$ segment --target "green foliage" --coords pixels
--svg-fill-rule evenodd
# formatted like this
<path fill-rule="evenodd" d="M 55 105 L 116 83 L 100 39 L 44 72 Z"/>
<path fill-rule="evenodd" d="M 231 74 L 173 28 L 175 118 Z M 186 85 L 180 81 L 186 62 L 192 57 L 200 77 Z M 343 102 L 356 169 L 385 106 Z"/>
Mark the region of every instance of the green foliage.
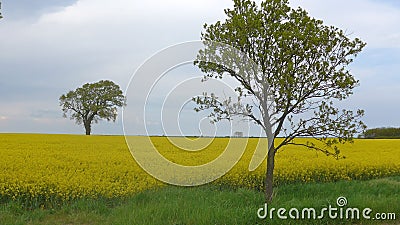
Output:
<path fill-rule="evenodd" d="M 352 141 L 353 136 L 366 128 L 360 118 L 364 113 L 362 109 L 355 112 L 349 110 L 340 110 L 334 106 L 333 102 L 344 100 L 352 94 L 354 89 L 359 83 L 347 68 L 365 45 L 359 38 L 351 39 L 341 30 L 332 26 L 327 26 L 320 20 L 310 17 L 306 11 L 300 8 L 294 9 L 290 8 L 288 0 L 264 0 L 260 6 L 250 0 L 234 0 L 234 8 L 225 10 L 227 19 L 210 25 L 205 24 L 202 39 L 206 45 L 205 49 L 199 52 L 196 64 L 205 74 L 204 80 L 212 78 L 220 79 L 227 75 L 236 79 L 239 83 L 236 89 L 239 101 L 235 102 L 230 99 L 221 101 L 213 94 L 200 96 L 193 99 L 198 105 L 197 111 L 202 110 L 212 109 L 211 117 L 216 121 L 224 119 L 229 119 L 233 116 L 242 116 L 259 125 L 263 128 L 267 135 L 271 134 L 275 138 L 282 135 L 286 139 L 274 150 L 278 151 L 282 146 L 292 144 L 295 137 L 312 137 L 321 142 L 323 147 L 318 147 L 311 142 L 302 145 L 309 148 L 322 151 L 328 155 L 339 156 L 338 144 Z M 206 43 L 221 43 L 232 46 L 240 51 L 239 56 L 234 56 L 237 52 L 228 51 L 213 44 Z M 249 57 L 258 67 L 242 65 L 249 64 L 240 54 Z"/>
<path fill-rule="evenodd" d="M 118 85 L 108 80 L 102 80 L 95 83 L 87 83 L 73 91 L 70 91 L 59 98 L 60 104 L 65 117 L 70 117 L 70 119 L 75 120 L 77 124 L 85 124 L 86 134 L 90 134 L 90 126 L 93 122 L 97 123 L 100 119 L 105 119 L 108 121 L 115 121 L 117 116 L 117 107 L 121 107 L 125 105 L 125 98 L 122 91 Z"/>
<path fill-rule="evenodd" d="M 392 128 L 388 127 L 390 128 L 379 128 L 369 129 L 365 131 L 361 137 L 375 139 L 383 139 L 388 138 L 386 139 L 396 138 L 400 138 L 400 128 Z"/>

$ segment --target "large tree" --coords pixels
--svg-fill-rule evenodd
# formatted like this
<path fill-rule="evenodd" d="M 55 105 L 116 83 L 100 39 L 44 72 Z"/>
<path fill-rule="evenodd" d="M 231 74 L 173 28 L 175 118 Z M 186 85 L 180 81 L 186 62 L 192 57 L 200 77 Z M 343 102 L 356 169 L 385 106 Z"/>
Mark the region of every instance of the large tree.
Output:
<path fill-rule="evenodd" d="M 366 128 L 360 118 L 365 113 L 361 110 L 352 111 L 346 109 L 340 110 L 335 106 L 336 103 L 349 97 L 354 89 L 359 83 L 347 67 L 366 44 L 357 38 L 352 39 L 340 29 L 332 26 L 327 26 L 320 20 L 310 17 L 306 11 L 300 8 L 294 9 L 289 6 L 288 0 L 264 0 L 260 6 L 250 0 L 234 0 L 234 8 L 224 10 L 228 19 L 209 25 L 205 24 L 201 37 L 205 44 L 205 48 L 201 50 L 195 63 L 205 74 L 204 80 L 214 78 L 219 79 L 229 76 L 234 78 L 238 84 L 235 88 L 238 98 L 221 99 L 214 94 L 208 95 L 206 93 L 193 99 L 198 105 L 195 111 L 212 109 L 210 116 L 216 121 L 230 119 L 234 116 L 242 116 L 261 126 L 268 138 L 268 147 L 265 151 L 266 163 L 265 189 L 266 201 L 272 201 L 273 191 L 273 174 L 275 163 L 275 153 L 286 145 L 298 145 L 340 158 L 339 144 L 353 141 L 353 136 Z M 238 50 L 235 55 L 222 44 L 228 45 Z M 275 142 L 277 136 L 284 136 L 283 141 Z M 257 66 L 250 65 L 246 57 L 250 58 Z M 299 141 L 296 137 L 311 137 L 308 139 Z M 239 55 L 244 53 L 245 57 Z"/>
<path fill-rule="evenodd" d="M 73 91 L 70 91 L 59 98 L 60 104 L 64 113 L 64 117 L 68 116 L 78 124 L 83 124 L 86 131 L 86 135 L 91 135 L 91 126 L 94 121 L 96 123 L 102 119 L 106 119 L 108 121 L 115 121 L 117 116 L 117 107 L 121 107 L 125 105 L 125 97 L 119 86 L 111 81 L 107 80 L 102 80 L 95 83 L 87 83 Z"/>

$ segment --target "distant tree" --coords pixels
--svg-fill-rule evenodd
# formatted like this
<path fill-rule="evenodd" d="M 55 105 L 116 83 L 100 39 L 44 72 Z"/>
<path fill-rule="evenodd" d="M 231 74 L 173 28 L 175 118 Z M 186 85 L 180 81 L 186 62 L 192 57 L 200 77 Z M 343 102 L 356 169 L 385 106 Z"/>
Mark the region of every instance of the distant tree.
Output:
<path fill-rule="evenodd" d="M 65 118 L 69 116 L 71 120 L 75 120 L 78 125 L 83 124 L 87 135 L 91 135 L 91 126 L 94 121 L 96 123 L 104 118 L 108 121 L 115 121 L 117 117 L 117 107 L 121 107 L 125 105 L 125 97 L 119 86 L 111 81 L 107 80 L 102 80 L 95 83 L 87 83 L 73 91 L 70 91 L 59 98 L 60 104 Z"/>
<path fill-rule="evenodd" d="M 370 129 L 366 130 L 361 137 L 372 139 L 387 139 L 400 138 L 400 128 L 384 127 L 380 128 L 378 128 Z"/>
<path fill-rule="evenodd" d="M 0 12 L 0 19 L 3 18 L 2 13 L 1 15 L 1 10 Z M 0 11 L 1 9 L 1 1 L 0 3 Z"/>
<path fill-rule="evenodd" d="M 275 153 L 285 145 L 296 145 L 319 151 L 338 158 L 339 154 L 338 144 L 352 141 L 354 135 L 366 128 L 360 118 L 364 111 L 340 110 L 334 106 L 333 100 L 339 101 L 347 98 L 359 83 L 346 67 L 366 45 L 358 37 L 352 40 L 341 30 L 335 27 L 323 25 L 322 21 L 310 17 L 306 11 L 300 8 L 292 9 L 287 0 L 264 0 L 259 8 L 252 0 L 234 0 L 234 8 L 224 10 L 227 18 L 210 25 L 204 24 L 205 29 L 201 37 L 205 44 L 205 48 L 199 52 L 196 64 L 205 74 L 204 80 L 212 78 L 220 79 L 227 75 L 235 79 L 238 83 L 236 90 L 238 99 L 221 99 L 213 93 L 210 95 L 206 93 L 193 99 L 197 104 L 196 111 L 211 110 L 210 116 L 216 121 L 237 116 L 246 118 L 262 127 L 267 136 L 269 145 L 266 154 L 265 196 L 267 202 L 272 201 L 273 191 L 273 174 L 275 163 Z M 257 64 L 258 68 L 243 68 L 246 63 L 245 57 L 236 58 L 229 51 L 224 54 L 224 49 L 208 43 L 216 42 L 226 44 L 239 50 Z M 296 141 L 295 137 L 312 137 L 315 141 Z M 279 135 L 284 138 L 276 144 L 275 139 Z"/>

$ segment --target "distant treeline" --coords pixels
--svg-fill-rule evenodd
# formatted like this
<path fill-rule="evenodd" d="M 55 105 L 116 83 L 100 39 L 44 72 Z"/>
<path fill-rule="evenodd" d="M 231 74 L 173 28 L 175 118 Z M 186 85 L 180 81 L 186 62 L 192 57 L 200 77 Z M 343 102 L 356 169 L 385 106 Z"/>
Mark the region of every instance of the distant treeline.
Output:
<path fill-rule="evenodd" d="M 360 135 L 361 138 L 378 139 L 394 139 L 399 138 L 400 140 L 400 128 L 375 128 L 373 129 L 369 129 L 365 131 L 363 135 Z"/>

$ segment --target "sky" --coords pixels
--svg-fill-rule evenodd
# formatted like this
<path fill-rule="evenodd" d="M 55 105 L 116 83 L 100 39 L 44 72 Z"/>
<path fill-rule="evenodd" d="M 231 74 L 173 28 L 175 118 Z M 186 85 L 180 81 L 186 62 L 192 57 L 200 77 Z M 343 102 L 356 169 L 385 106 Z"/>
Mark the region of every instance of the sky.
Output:
<path fill-rule="evenodd" d="M 131 0 L 43 0 L 39 1 L 17 0 L 3 0 L 1 12 L 4 18 L 0 20 L 0 132 L 37 133 L 65 133 L 80 134 L 84 132 L 83 126 L 78 126 L 73 121 L 63 118 L 58 99 L 63 94 L 80 86 L 85 83 L 108 79 L 120 85 L 122 90 L 138 86 L 138 84 L 128 86 L 130 79 L 135 73 L 150 57 L 166 47 L 184 42 L 199 40 L 205 22 L 210 24 L 225 18 L 223 9 L 232 7 L 232 0 L 220 0 L 187 1 L 179 0 L 149 0 L 145 1 Z M 356 78 L 360 80 L 360 86 L 355 89 L 354 95 L 340 104 L 343 108 L 355 109 L 360 108 L 365 110 L 364 122 L 370 127 L 400 127 L 399 113 L 400 109 L 400 60 L 400 2 L 396 0 L 290 0 L 291 7 L 303 7 L 314 17 L 323 20 L 325 24 L 336 26 L 344 30 L 353 37 L 359 37 L 368 45 L 349 68 Z M 162 95 L 166 95 L 169 89 L 174 89 L 178 93 L 189 92 L 189 87 L 175 85 L 194 77 L 202 76 L 200 72 L 193 70 L 192 65 L 185 65 L 168 73 L 158 84 L 146 105 L 148 134 L 164 134 L 165 130 L 160 129 L 160 109 L 163 107 Z M 188 110 L 192 105 L 179 101 L 179 95 L 170 94 L 167 102 L 173 106 L 176 102 L 179 109 L 178 128 L 185 134 L 195 134 L 200 129 L 214 129 L 203 116 Z M 103 122 L 93 125 L 93 134 L 123 134 L 123 126 L 121 112 L 116 122 Z M 144 130 L 136 128 L 136 123 L 141 123 L 140 119 L 133 116 L 124 120 L 130 127 L 131 134 L 146 134 Z M 176 118 L 169 120 L 167 112 L 161 116 L 172 125 L 177 123 Z M 128 105 L 135 105 L 135 96 L 128 96 Z M 229 131 L 222 129 L 221 135 Z M 185 78 L 185 73 L 192 73 Z M 142 111 L 143 106 L 137 106 Z M 174 135 L 176 130 L 169 133 Z"/>

